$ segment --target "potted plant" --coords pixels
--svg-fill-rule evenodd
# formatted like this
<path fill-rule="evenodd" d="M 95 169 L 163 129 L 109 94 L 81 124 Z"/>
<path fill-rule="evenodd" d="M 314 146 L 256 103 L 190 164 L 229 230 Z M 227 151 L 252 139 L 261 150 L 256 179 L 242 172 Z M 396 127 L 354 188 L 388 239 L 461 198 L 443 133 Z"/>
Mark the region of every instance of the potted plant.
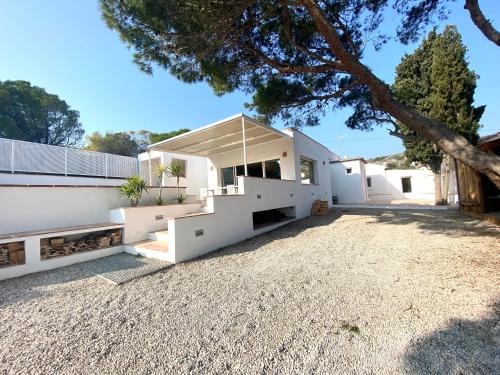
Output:
<path fill-rule="evenodd" d="M 163 204 L 162 193 L 163 175 L 167 175 L 168 169 L 168 167 L 163 164 L 160 164 L 155 170 L 155 175 L 159 180 L 159 190 L 157 198 L 156 197 L 155 202 L 158 206 Z"/>
<path fill-rule="evenodd" d="M 135 175 L 128 178 L 125 184 L 121 185 L 119 188 L 120 195 L 126 197 L 132 207 L 136 207 L 140 200 L 144 191 L 147 192 L 147 185 L 145 180 L 139 176 Z"/>

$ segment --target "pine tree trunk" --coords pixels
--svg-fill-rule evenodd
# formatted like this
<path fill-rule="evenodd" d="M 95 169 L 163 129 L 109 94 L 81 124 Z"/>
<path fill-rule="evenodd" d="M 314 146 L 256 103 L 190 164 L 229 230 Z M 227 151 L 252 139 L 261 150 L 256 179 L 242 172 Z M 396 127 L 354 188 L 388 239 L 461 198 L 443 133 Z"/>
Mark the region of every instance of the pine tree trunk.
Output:
<path fill-rule="evenodd" d="M 435 197 L 434 201 L 435 205 L 441 205 L 442 203 L 441 183 L 441 174 L 439 173 L 434 173 L 434 187 Z"/>
<path fill-rule="evenodd" d="M 447 154 L 485 175 L 500 189 L 500 156 L 487 153 L 475 147 L 464 137 L 458 134 L 449 128 L 443 123 L 425 116 L 398 101 L 394 98 L 388 85 L 374 75 L 370 69 L 363 64 L 352 54 L 346 49 L 331 21 L 325 17 L 321 8 L 315 0 L 303 0 L 318 30 L 324 37 L 332 52 L 341 63 L 345 72 L 351 74 L 361 83 L 368 87 L 372 96 L 372 107 L 387 113 L 436 145 Z"/>
<path fill-rule="evenodd" d="M 442 195 L 443 205 L 447 205 L 448 203 L 449 189 L 451 170 L 451 161 L 449 156 L 445 155 L 443 162 L 444 162 L 443 183 L 442 191 Z"/>

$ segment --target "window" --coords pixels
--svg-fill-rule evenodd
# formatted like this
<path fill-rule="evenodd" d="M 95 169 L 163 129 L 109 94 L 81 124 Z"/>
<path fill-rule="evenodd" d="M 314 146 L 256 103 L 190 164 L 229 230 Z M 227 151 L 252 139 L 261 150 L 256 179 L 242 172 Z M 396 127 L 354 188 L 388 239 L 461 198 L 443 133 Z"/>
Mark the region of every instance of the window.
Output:
<path fill-rule="evenodd" d="M 403 193 L 411 193 L 412 191 L 411 181 L 411 177 L 403 177 L 401 178 L 402 184 L 402 189 Z"/>
<path fill-rule="evenodd" d="M 372 182 L 371 177 L 367 177 L 367 187 L 372 187 Z"/>
<path fill-rule="evenodd" d="M 301 175 L 301 183 L 304 184 L 315 184 L 315 165 L 314 167 L 315 162 L 311 160 L 303 158 L 300 159 Z"/>
<path fill-rule="evenodd" d="M 234 168 L 232 167 L 228 167 L 226 168 L 222 168 L 222 186 L 233 185 L 234 185 L 235 180 L 234 177 Z"/>
<path fill-rule="evenodd" d="M 280 160 L 278 159 L 274 160 L 264 161 L 265 169 L 265 176 L 266 178 L 277 179 L 281 179 L 281 177 Z"/>
<path fill-rule="evenodd" d="M 182 159 L 180 159 L 172 158 L 171 162 L 174 163 L 180 164 L 182 167 L 182 172 L 181 177 L 186 177 L 186 160 Z"/>
<path fill-rule="evenodd" d="M 352 174 L 352 168 L 346 168 L 346 174 Z"/>

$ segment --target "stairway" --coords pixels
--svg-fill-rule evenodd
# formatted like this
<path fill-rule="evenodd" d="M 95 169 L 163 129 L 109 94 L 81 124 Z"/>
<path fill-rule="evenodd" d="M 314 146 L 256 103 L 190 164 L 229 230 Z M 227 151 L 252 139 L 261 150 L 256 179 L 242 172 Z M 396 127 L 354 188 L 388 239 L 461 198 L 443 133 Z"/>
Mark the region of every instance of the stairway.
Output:
<path fill-rule="evenodd" d="M 163 231 L 151 232 L 148 235 L 148 240 L 141 241 L 133 243 L 126 245 L 126 252 L 133 254 L 140 255 L 145 257 L 152 258 L 169 261 L 172 261 L 172 254 L 169 254 L 168 230 L 161 230 Z"/>

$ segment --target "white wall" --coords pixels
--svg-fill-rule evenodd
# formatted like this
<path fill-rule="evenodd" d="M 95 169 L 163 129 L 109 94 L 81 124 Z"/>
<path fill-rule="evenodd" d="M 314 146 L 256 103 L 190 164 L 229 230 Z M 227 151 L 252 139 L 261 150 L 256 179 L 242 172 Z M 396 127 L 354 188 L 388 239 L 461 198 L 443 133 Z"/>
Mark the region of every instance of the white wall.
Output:
<path fill-rule="evenodd" d="M 168 230 L 168 220 L 171 218 L 201 211 L 201 203 L 187 203 L 185 204 L 178 204 L 162 206 L 128 207 L 117 208 L 110 211 L 110 218 L 111 222 L 124 224 L 123 244 L 128 244 L 139 241 L 146 240 L 150 232 Z"/>
<path fill-rule="evenodd" d="M 152 165 L 152 185 L 157 186 L 158 184 L 158 180 L 154 175 L 154 169 L 159 163 L 166 165 L 170 163 L 173 158 L 186 160 L 186 178 L 180 177 L 179 185 L 185 187 L 185 194 L 190 195 L 199 195 L 200 188 L 207 187 L 208 182 L 207 167 L 207 159 L 203 157 L 192 156 L 156 151 L 151 151 Z M 141 176 L 149 183 L 148 154 L 146 151 L 138 156 L 140 162 L 139 167 Z M 176 178 L 170 177 L 163 177 L 163 186 L 176 187 Z"/>
<path fill-rule="evenodd" d="M 368 195 L 370 200 L 384 201 L 409 199 L 416 200 L 425 200 L 433 203 L 435 197 L 434 190 L 434 174 L 428 169 L 397 169 L 385 170 L 385 166 L 370 163 L 366 165 L 366 175 L 372 177 L 372 187 L 368 189 Z M 450 177 L 450 184 L 448 200 L 451 204 L 457 201 L 456 181 L 454 170 Z M 410 176 L 412 189 L 412 193 L 403 193 L 401 178 Z"/>
<path fill-rule="evenodd" d="M 331 179 L 332 193 L 338 197 L 338 203 L 365 203 L 367 200 L 365 164 L 363 160 L 358 159 L 356 160 L 352 160 L 340 161 L 330 164 Z M 346 172 L 349 167 L 353 171 L 349 174 Z"/>
<path fill-rule="evenodd" d="M 79 225 L 109 222 L 109 209 L 129 206 L 128 201 L 120 196 L 117 188 L 111 187 L 16 187 L 0 186 L 0 234 Z M 152 205 L 158 190 L 149 188 L 149 193 L 145 193 L 140 203 L 141 205 L 148 204 Z M 164 189 L 162 196 L 170 202 L 175 198 L 175 189 Z"/>
<path fill-rule="evenodd" d="M 17 173 L 13 174 L 0 172 L 0 185 L 80 185 L 103 186 L 121 186 L 125 181 L 125 179 L 117 179 L 93 177 L 62 176 L 58 175 L 25 174 Z"/>

